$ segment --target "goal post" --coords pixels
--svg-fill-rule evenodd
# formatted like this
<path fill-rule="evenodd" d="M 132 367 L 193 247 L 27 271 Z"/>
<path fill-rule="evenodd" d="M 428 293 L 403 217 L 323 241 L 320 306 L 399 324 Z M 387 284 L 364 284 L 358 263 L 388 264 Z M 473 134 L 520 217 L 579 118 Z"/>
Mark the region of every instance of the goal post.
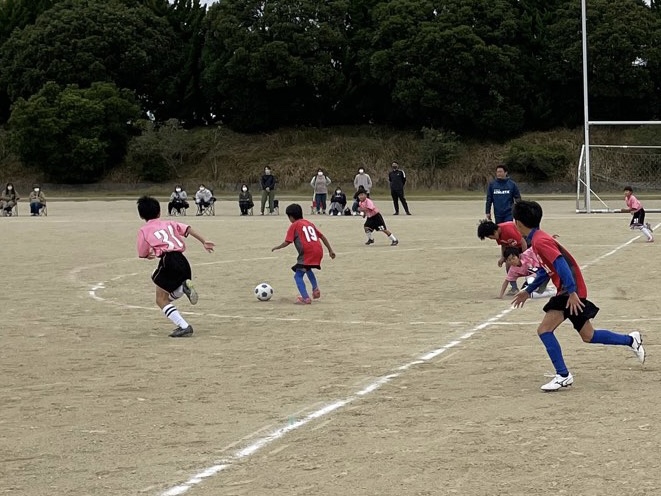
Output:
<path fill-rule="evenodd" d="M 610 204 L 602 198 L 605 194 L 622 193 L 624 186 L 632 186 L 635 194 L 650 192 L 661 193 L 661 145 L 651 144 L 625 144 L 589 143 L 589 137 L 586 133 L 587 144 L 582 145 L 577 172 L 576 213 L 615 213 L 621 211 L 622 197 Z M 589 126 L 636 126 L 659 125 L 661 121 L 590 121 Z M 645 208 L 646 212 L 661 212 L 661 209 Z"/>

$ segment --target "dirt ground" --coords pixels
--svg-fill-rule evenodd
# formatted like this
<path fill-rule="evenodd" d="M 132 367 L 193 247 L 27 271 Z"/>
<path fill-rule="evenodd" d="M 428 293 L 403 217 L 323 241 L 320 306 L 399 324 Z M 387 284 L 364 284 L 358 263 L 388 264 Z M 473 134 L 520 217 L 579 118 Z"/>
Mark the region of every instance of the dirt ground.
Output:
<path fill-rule="evenodd" d="M 196 330 L 192 339 L 169 339 L 172 324 L 156 309 L 150 275 L 155 262 L 136 259 L 135 234 L 141 224 L 133 202 L 50 202 L 48 217 L 0 218 L 0 236 L 3 245 L 2 346 L 0 350 L 0 495 L 276 495 L 584 495 L 661 495 L 659 411 L 659 243 L 647 244 L 628 229 L 628 215 L 575 215 L 573 201 L 543 201 L 545 230 L 556 233 L 584 267 L 591 298 L 601 309 L 595 326 L 627 332 L 642 329 L 649 360 L 642 368 L 629 348 L 584 345 L 568 323 L 557 332 L 576 383 L 571 388 L 545 395 L 539 388 L 553 368 L 535 331 L 545 299 L 528 301 L 523 309 L 511 310 L 508 300 L 495 299 L 505 273 L 496 266 L 499 251 L 494 242 L 476 238 L 476 226 L 483 210 L 483 201 L 412 201 L 413 216 L 393 217 L 388 199 L 375 199 L 401 244 L 392 248 L 382 234 L 367 248 L 359 217 L 312 217 L 339 253 L 335 261 L 326 256 L 318 276 L 323 297 L 310 306 L 294 306 L 293 246 L 272 254 L 270 248 L 280 243 L 289 224 L 286 216 L 240 217 L 235 202 L 221 202 L 214 217 L 182 217 L 217 244 L 217 252 L 209 255 L 191 238 L 187 250 L 200 296 L 199 304 L 177 303 Z M 251 292 L 263 280 L 275 288 L 273 300 L 259 303 Z M 661 219 L 661 214 L 649 214 L 653 226 Z"/>

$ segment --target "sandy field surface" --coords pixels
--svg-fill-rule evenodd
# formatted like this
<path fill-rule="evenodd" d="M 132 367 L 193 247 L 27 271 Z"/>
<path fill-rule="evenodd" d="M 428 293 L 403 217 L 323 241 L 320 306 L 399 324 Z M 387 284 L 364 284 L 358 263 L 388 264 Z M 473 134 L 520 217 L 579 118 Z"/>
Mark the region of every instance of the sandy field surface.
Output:
<path fill-rule="evenodd" d="M 359 217 L 310 217 L 333 244 L 338 258 L 325 258 L 318 275 L 323 298 L 306 307 L 294 305 L 296 290 L 290 268 L 296 257 L 293 246 L 271 254 L 270 248 L 282 242 L 289 223 L 286 215 L 239 217 L 236 202 L 219 202 L 215 217 L 180 217 L 218 245 L 215 254 L 207 254 L 196 240 L 189 239 L 187 252 L 201 299 L 196 307 L 181 299 L 177 305 L 196 330 L 193 338 L 169 339 L 173 326 L 156 308 L 150 275 L 156 263 L 136 258 L 135 239 L 140 224 L 133 201 L 50 201 L 48 216 L 0 218 L 3 261 L 0 364 L 0 494 L 34 496 L 54 495 L 255 496 L 334 495 L 362 496 L 429 495 L 525 495 L 640 496 L 661 494 L 659 352 L 660 242 L 649 243 L 628 229 L 628 214 L 575 215 L 573 200 L 545 201 L 544 229 L 557 234 L 583 267 L 591 298 L 601 309 L 594 327 L 627 332 L 642 330 L 649 359 L 642 367 L 629 348 L 583 344 L 568 322 L 557 333 L 576 383 L 570 388 L 549 395 L 538 390 L 553 368 L 536 333 L 545 300 L 531 300 L 517 310 L 496 297 L 505 272 L 496 266 L 499 250 L 492 240 L 479 241 L 475 229 L 483 211 L 483 201 L 411 201 L 412 216 L 392 217 L 392 204 L 386 197 L 374 199 L 401 244 L 393 248 L 382 233 L 367 247 Z M 257 302 L 252 289 L 263 280 L 274 286 L 275 294 L 270 302 Z M 648 214 L 648 221 L 658 226 L 661 214 Z"/>

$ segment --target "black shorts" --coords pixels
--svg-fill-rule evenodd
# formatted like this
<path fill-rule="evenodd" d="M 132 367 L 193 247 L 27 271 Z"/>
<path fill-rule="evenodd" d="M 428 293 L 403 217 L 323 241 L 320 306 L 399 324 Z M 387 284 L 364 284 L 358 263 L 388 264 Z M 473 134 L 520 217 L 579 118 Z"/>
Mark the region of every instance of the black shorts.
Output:
<path fill-rule="evenodd" d="M 313 269 L 321 270 L 321 266 L 319 265 L 310 265 L 298 264 L 298 263 L 291 267 L 291 270 L 295 272 L 300 271 L 304 271 L 306 272 Z"/>
<path fill-rule="evenodd" d="M 152 281 L 160 288 L 170 293 L 180 287 L 186 279 L 191 279 L 192 275 L 190 264 L 182 252 L 167 252 L 160 257 L 158 266 L 152 275 Z"/>
<path fill-rule="evenodd" d="M 543 308 L 544 312 L 555 310 L 562 311 L 564 314 L 564 318 L 570 320 L 575 330 L 580 331 L 587 321 L 594 318 L 600 309 L 590 301 L 586 299 L 582 298 L 581 299 L 585 306 L 579 315 L 570 315 L 570 311 L 566 306 L 568 301 L 569 295 L 565 293 L 551 297 L 551 298 Z"/>
<path fill-rule="evenodd" d="M 630 227 L 633 229 L 635 227 L 639 226 L 643 226 L 645 223 L 645 210 L 642 208 L 637 211 L 638 212 L 633 213 L 632 218 L 630 223 Z"/>
<path fill-rule="evenodd" d="M 364 224 L 364 227 L 373 231 L 383 231 L 387 229 L 383 218 L 381 214 L 377 212 L 377 214 L 371 217 L 367 218 Z"/>

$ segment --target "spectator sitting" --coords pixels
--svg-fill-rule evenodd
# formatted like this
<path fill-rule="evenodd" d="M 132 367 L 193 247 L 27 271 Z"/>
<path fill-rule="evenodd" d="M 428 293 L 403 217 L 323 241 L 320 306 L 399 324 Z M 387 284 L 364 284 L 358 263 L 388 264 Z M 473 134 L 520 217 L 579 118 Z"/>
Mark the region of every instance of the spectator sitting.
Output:
<path fill-rule="evenodd" d="M 215 200 L 211 191 L 202 183 L 195 195 L 195 202 L 198 208 L 197 216 L 203 215 L 204 210 L 212 204 Z"/>
<path fill-rule="evenodd" d="M 46 200 L 44 195 L 39 186 L 40 185 L 34 185 L 33 190 L 29 195 L 29 200 L 30 206 L 31 216 L 39 216 L 41 210 L 46 204 Z"/>
<path fill-rule="evenodd" d="M 173 211 L 176 210 L 177 213 L 180 214 L 182 209 L 189 209 L 189 204 L 187 200 L 187 194 L 181 185 L 176 185 L 174 190 L 170 196 L 170 200 L 168 204 L 168 211 L 169 215 L 173 215 Z"/>
<path fill-rule="evenodd" d="M 5 189 L 0 197 L 0 207 L 3 216 L 11 216 L 13 208 L 15 207 L 17 202 L 20 198 L 17 194 L 12 183 L 7 183 Z"/>
<path fill-rule="evenodd" d="M 239 204 L 241 215 L 249 215 L 249 212 L 254 206 L 252 195 L 247 184 L 242 184 L 241 191 L 239 194 Z"/>
<path fill-rule="evenodd" d="M 332 215 L 342 215 L 342 214 L 347 203 L 347 199 L 345 193 L 338 187 L 335 191 L 330 200 L 329 214 Z"/>

